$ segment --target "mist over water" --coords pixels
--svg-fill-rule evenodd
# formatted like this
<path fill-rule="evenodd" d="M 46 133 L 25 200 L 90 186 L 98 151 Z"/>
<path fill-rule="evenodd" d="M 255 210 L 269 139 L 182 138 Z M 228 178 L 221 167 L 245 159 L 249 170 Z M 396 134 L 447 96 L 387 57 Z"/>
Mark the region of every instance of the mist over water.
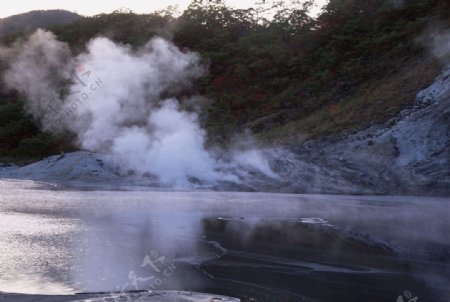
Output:
<path fill-rule="evenodd" d="M 164 183 L 183 185 L 193 179 L 205 182 L 226 181 L 238 182 L 239 178 L 232 170 L 243 164 L 270 177 L 276 177 L 269 164 L 263 150 L 258 149 L 256 144 L 249 144 L 238 150 L 210 150 L 205 148 L 206 132 L 200 125 L 198 112 L 186 110 L 184 104 L 201 109 L 204 98 L 190 94 L 180 101 L 177 97 L 192 87 L 193 82 L 206 74 L 207 70 L 196 53 L 180 50 L 170 42 L 159 38 L 154 38 L 141 48 L 133 49 L 127 45 L 118 44 L 106 38 L 101 37 L 91 40 L 86 46 L 86 51 L 74 56 L 68 45 L 58 41 L 52 33 L 39 30 L 26 40 L 14 44 L 12 48 L 2 50 L 2 56 L 10 65 L 3 78 L 8 87 L 17 90 L 27 98 L 26 108 L 45 131 L 58 134 L 69 132 L 76 134 L 77 143 L 82 149 L 106 155 L 124 170 L 131 170 L 139 174 L 151 173 Z"/>
<path fill-rule="evenodd" d="M 449 199 L 420 197 L 305 195 L 247 193 L 134 191 L 130 192 L 106 191 L 50 191 L 36 183 L 24 181 L 0 181 L 0 263 L 0 290 L 41 294 L 69 294 L 75 292 L 86 292 L 134 290 L 133 275 L 140 278 L 159 277 L 164 281 L 153 289 L 180 289 L 229 295 L 241 298 L 251 296 L 260 301 L 298 301 L 305 296 L 315 301 L 324 301 L 330 294 L 334 301 L 360 301 L 362 296 L 369 296 L 375 301 L 393 301 L 406 289 L 424 300 L 444 301 L 448 294 L 449 267 L 448 262 Z M 165 260 L 159 264 L 163 269 L 173 264 L 177 268 L 166 279 L 145 262 L 145 257 L 156 253 Z M 140 289 L 151 289 L 152 279 L 136 283 Z"/>
<path fill-rule="evenodd" d="M 93 38 L 77 53 L 50 32 L 40 30 L 6 48 L 0 48 L 0 67 L 6 66 L 3 82 L 26 98 L 25 108 L 43 131 L 57 135 L 69 135 L 80 149 L 98 153 L 80 152 L 52 157 L 24 167 L 0 166 L 0 298 L 9 296 L 1 292 L 57 295 L 78 293 L 126 292 L 145 289 L 160 290 L 183 290 L 233 296 L 247 302 L 336 301 L 401 301 L 403 295 L 409 300 L 448 301 L 450 279 L 449 198 L 390 196 L 385 194 L 447 194 L 449 184 L 445 168 L 447 151 L 449 74 L 448 67 L 430 86 L 418 93 L 416 100 L 385 124 L 370 123 L 363 129 L 344 131 L 320 139 L 299 133 L 311 128 L 299 124 L 276 127 L 290 119 L 297 119 L 301 112 L 284 115 L 301 105 L 283 102 L 277 113 L 249 124 L 266 123 L 278 133 L 290 135 L 281 141 L 298 141 L 287 150 L 263 148 L 249 133 L 240 134 L 226 147 L 213 146 L 203 122 L 206 104 L 213 101 L 195 93 L 196 82 L 208 74 L 208 67 L 195 52 L 178 48 L 170 41 L 156 37 L 139 47 L 121 44 L 104 37 Z M 373 88 L 383 93 L 396 87 L 433 64 L 450 62 L 450 32 L 444 28 L 425 33 L 421 42 L 437 59 L 426 58 L 425 63 L 399 74 L 390 72 L 386 79 L 367 78 Z M 353 116 L 344 117 L 338 110 L 351 108 L 354 90 L 358 109 L 363 109 L 359 97 L 364 97 L 364 83 L 348 84 L 344 79 L 331 85 L 324 95 L 348 96 L 348 103 L 317 116 L 312 112 L 311 125 L 318 125 L 317 134 L 333 125 L 342 130 Z M 284 192 L 333 192 L 337 194 L 368 194 L 359 196 L 244 193 L 183 190 L 187 187 L 227 191 L 246 190 Z M 398 31 L 373 18 L 377 26 L 401 40 L 413 33 Z M 408 43 L 389 53 L 395 56 L 369 68 L 376 70 L 407 50 Z M 391 96 L 411 94 L 415 80 Z M 361 121 L 385 108 L 368 107 L 368 115 L 362 115 Z M 161 260 L 160 272 L 146 260 Z M 148 183 L 157 183 L 169 190 L 149 188 Z M 310 94 L 304 102 L 308 108 L 316 97 Z M 163 279 L 160 286 L 152 287 L 156 277 Z M 302 56 L 293 56 L 293 62 L 302 63 Z M 174 271 L 166 275 L 164 269 L 173 266 Z M 347 61 L 364 63 L 368 58 Z M 397 8 L 405 1 L 392 1 Z M 37 181 L 9 180 L 2 177 Z M 331 28 L 330 35 L 341 33 Z M 432 76 L 424 71 L 425 79 Z"/>

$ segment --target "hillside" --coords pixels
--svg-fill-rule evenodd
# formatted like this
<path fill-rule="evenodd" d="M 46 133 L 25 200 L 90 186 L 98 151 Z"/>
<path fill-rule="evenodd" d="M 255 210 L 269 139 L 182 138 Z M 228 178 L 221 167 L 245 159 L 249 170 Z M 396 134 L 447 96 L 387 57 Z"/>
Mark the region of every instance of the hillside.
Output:
<path fill-rule="evenodd" d="M 269 163 L 273 173 L 269 173 L 247 158 L 236 165 L 232 163 L 220 167 L 222 173 L 239 176 L 233 180 L 218 179 L 220 180 L 205 179 L 181 184 L 182 188 L 196 189 L 269 192 L 351 194 L 380 194 L 446 196 L 450 196 L 450 175 L 447 169 L 450 165 L 450 109 L 450 66 L 434 80 L 433 84 L 418 93 L 414 102 L 389 121 L 383 124 L 372 125 L 366 129 L 313 140 L 283 148 L 267 148 L 260 150 Z M 55 187 L 102 188 L 136 188 L 140 186 L 151 187 L 170 187 L 174 184 L 161 182 L 158 178 L 147 174 L 125 172 L 116 162 L 100 154 L 80 151 L 50 157 L 38 162 L 22 167 L 11 165 L 0 167 L 0 177 L 26 179 L 55 183 Z M 251 153 L 254 158 L 258 153 Z M 226 161 L 231 159 L 221 158 Z"/>
<path fill-rule="evenodd" d="M 24 32 L 30 32 L 38 28 L 46 28 L 53 25 L 70 23 L 78 20 L 81 18 L 78 14 L 63 10 L 42 10 L 37 11 L 32 11 L 25 13 L 7 17 L 0 19 L 0 36 L 8 35 L 13 34 Z"/>
<path fill-rule="evenodd" d="M 209 1 L 194 1 L 180 17 L 175 17 L 169 10 L 146 15 L 138 15 L 125 11 L 83 18 L 71 24 L 52 26 L 52 30 L 60 40 L 68 43 L 76 54 L 83 51 L 87 42 L 94 37 L 102 35 L 121 43 L 139 47 L 156 35 L 172 40 L 179 48 L 197 51 L 209 68 L 209 74 L 198 81 L 192 90 L 180 92 L 180 98 L 198 93 L 213 100 L 201 115 L 202 124 L 208 131 L 208 145 L 226 145 L 238 134 L 249 128 L 265 144 L 299 145 L 309 139 L 315 139 L 381 124 L 395 117 L 403 109 L 413 103 L 418 92 L 433 82 L 444 66 L 444 62 L 432 56 L 429 47 L 420 40 L 432 27 L 448 28 L 450 24 L 450 12 L 448 0 L 412 0 L 398 6 L 384 0 L 354 1 L 332 0 L 315 19 L 310 16 L 311 3 L 302 4 L 293 0 L 284 2 L 283 6 L 270 6 L 277 1 L 267 1 L 251 10 L 237 10 Z M 0 153 L 3 158 L 29 160 L 76 149 L 71 143 L 71 135 L 58 138 L 42 133 L 24 113 L 19 94 L 3 90 L 0 112 Z M 15 40 L 16 35 L 3 38 L 4 44 L 9 45 Z M 270 21 L 262 17 L 268 12 L 275 16 Z"/>

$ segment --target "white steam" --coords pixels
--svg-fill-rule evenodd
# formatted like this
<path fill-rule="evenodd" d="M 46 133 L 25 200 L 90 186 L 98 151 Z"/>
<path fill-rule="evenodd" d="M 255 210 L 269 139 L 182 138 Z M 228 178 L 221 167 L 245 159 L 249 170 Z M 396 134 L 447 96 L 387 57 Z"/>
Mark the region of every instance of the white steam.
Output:
<path fill-rule="evenodd" d="M 53 100 L 59 100 L 59 92 L 64 82 L 70 78 L 70 67 L 71 54 L 67 45 L 56 40 L 53 34 L 39 29 L 36 33 L 29 37 L 27 41 L 18 41 L 9 49 L 3 49 L 0 53 L 0 58 L 10 62 L 9 69 L 4 76 L 4 80 L 7 86 L 17 89 L 21 93 L 27 96 L 30 100 L 26 105 L 28 111 L 34 115 L 38 120 L 42 119 L 48 103 Z"/>
<path fill-rule="evenodd" d="M 434 56 L 440 60 L 445 64 L 450 63 L 450 30 L 443 26 L 439 24 L 434 25 L 429 27 L 422 36 L 418 38 L 419 43 L 423 44 L 432 54 Z"/>
<path fill-rule="evenodd" d="M 450 30 L 446 30 L 444 31 L 440 31 L 435 33 L 432 37 L 432 50 L 434 55 L 440 59 L 445 61 L 446 63 L 450 62 Z"/>
<path fill-rule="evenodd" d="M 67 44 L 57 41 L 52 33 L 39 30 L 26 40 L 16 43 L 11 49 L 4 51 L 2 56 L 10 65 L 4 76 L 6 86 L 16 89 L 28 98 L 27 109 L 46 131 L 63 134 L 68 130 L 76 134 L 79 146 L 83 149 L 107 155 L 122 168 L 132 170 L 140 174 L 149 173 L 156 175 L 163 183 L 184 184 L 195 178 L 203 182 L 228 181 L 237 181 L 238 177 L 229 171 L 243 165 L 255 169 L 270 177 L 276 177 L 262 151 L 251 147 L 226 154 L 228 161 L 220 160 L 217 155 L 205 148 L 206 131 L 200 127 L 197 113 L 186 111 L 176 96 L 192 85 L 193 81 L 203 76 L 206 71 L 195 53 L 182 51 L 169 42 L 160 38 L 153 39 L 140 49 L 133 49 L 127 45 L 119 45 L 105 38 L 95 38 L 89 42 L 85 52 L 73 57 Z M 182 102 L 191 105 L 200 102 L 201 97 L 192 97 Z"/>

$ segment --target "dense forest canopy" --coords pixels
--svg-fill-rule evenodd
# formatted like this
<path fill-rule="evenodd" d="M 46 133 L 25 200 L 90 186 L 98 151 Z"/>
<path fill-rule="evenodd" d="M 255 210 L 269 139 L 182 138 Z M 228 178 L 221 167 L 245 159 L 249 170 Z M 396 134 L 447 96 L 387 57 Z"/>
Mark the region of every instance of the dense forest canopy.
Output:
<path fill-rule="evenodd" d="M 287 142 L 297 141 L 299 132 L 308 137 L 364 126 L 374 122 L 383 122 L 413 100 L 414 94 L 434 77 L 440 67 L 439 63 L 428 58 L 425 45 L 417 40 L 429 27 L 436 26 L 445 27 L 450 25 L 450 3 L 446 0 L 330 0 L 317 15 L 310 13 L 317 4 L 312 0 L 271 0 L 259 1 L 251 9 L 234 9 L 219 1 L 194 0 L 181 14 L 172 8 L 148 14 L 140 15 L 124 10 L 82 18 L 70 24 L 61 24 L 50 27 L 60 40 L 68 43 L 76 53 L 82 51 L 89 40 L 97 36 L 106 36 L 115 41 L 137 47 L 143 45 L 154 36 L 161 36 L 174 42 L 177 46 L 198 52 L 209 67 L 209 75 L 197 83 L 195 90 L 213 100 L 205 112 L 203 123 L 207 127 L 211 142 L 224 144 L 238 131 L 248 129 L 269 142 L 284 136 Z M 68 140 L 41 133 L 23 111 L 21 99 L 17 94 L 3 89 L 0 106 L 0 155 L 18 158 L 37 158 L 73 148 Z M 14 42 L 21 34 L 2 36 L 2 43 L 8 45 Z M 382 88 L 383 94 L 376 92 Z"/>

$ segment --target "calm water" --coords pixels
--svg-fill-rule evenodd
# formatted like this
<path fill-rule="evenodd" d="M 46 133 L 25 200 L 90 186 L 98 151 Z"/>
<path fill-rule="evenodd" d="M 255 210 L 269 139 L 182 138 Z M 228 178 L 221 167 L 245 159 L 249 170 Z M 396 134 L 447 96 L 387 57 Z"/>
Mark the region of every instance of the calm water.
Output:
<path fill-rule="evenodd" d="M 0 291 L 8 292 L 42 294 L 70 294 L 76 292 L 100 292 L 151 289 L 182 289 L 234 296 L 246 301 L 397 301 L 397 297 L 407 290 L 421 301 L 448 301 L 450 278 L 450 199 L 407 197 L 339 196 L 244 193 L 128 191 L 63 191 L 31 182 L 19 181 L 0 181 Z"/>

